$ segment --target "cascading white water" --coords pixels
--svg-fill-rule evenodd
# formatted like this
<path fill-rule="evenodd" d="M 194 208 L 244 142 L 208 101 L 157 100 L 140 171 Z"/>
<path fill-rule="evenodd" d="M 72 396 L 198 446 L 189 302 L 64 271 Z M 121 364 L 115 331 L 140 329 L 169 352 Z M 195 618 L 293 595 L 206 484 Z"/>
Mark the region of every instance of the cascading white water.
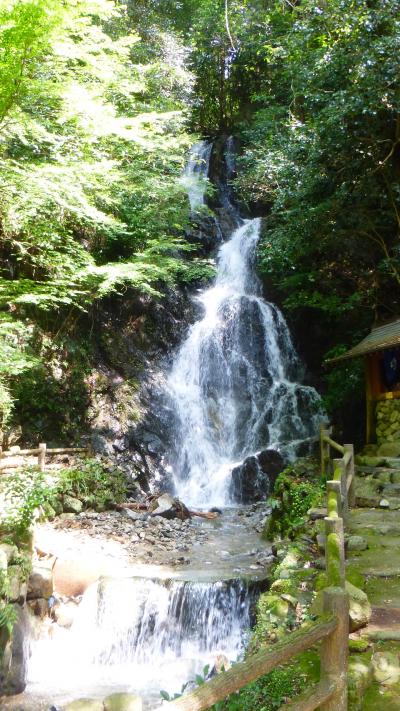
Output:
<path fill-rule="evenodd" d="M 123 688 L 158 698 L 161 688 L 171 692 L 179 691 L 182 685 L 201 671 L 205 664 L 212 663 L 218 653 L 234 660 L 239 654 L 243 640 L 243 633 L 250 625 L 250 603 L 252 596 L 241 581 L 211 583 L 167 582 L 137 578 L 106 578 L 86 591 L 72 630 L 58 629 L 58 636 L 35 642 L 30 670 L 30 689 L 43 688 L 56 699 L 68 698 L 73 688 L 75 695 L 92 694 L 94 688 L 99 695 L 106 689 Z"/>
<path fill-rule="evenodd" d="M 201 208 L 204 204 L 204 197 L 207 185 L 207 181 L 209 168 L 209 164 L 212 148 L 212 144 L 204 141 L 200 141 L 193 146 L 190 152 L 189 159 L 181 182 L 186 188 L 188 195 L 191 211 L 195 212 Z"/>
<path fill-rule="evenodd" d="M 261 226 L 260 219 L 244 220 L 218 252 L 218 274 L 214 284 L 197 297 L 204 309 L 204 316 L 192 326 L 175 359 L 168 381 L 170 393 L 177 418 L 175 433 L 176 446 L 171 462 L 176 492 L 184 502 L 199 506 L 230 504 L 231 469 L 247 456 L 267 447 L 277 449 L 289 456 L 295 453 L 297 444 L 314 436 L 320 419 L 320 399 L 315 390 L 299 383 L 301 369 L 285 320 L 277 308 L 260 297 L 261 287 L 254 270 L 255 253 Z M 210 157 L 209 144 L 203 144 L 202 149 L 196 147 L 197 154 Z M 201 185 L 196 195 L 196 206 L 200 205 Z M 193 171 L 192 188 L 197 175 Z"/>

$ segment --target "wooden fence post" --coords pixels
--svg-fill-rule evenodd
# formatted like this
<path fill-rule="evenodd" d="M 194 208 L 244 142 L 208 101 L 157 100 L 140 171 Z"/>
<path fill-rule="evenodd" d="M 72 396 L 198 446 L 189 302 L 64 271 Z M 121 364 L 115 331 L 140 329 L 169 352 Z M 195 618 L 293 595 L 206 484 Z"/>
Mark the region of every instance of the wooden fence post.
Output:
<path fill-rule="evenodd" d="M 354 448 L 354 444 L 345 444 L 344 447 L 345 453 L 348 452 L 350 453 L 350 460 L 347 466 L 346 476 L 346 480 L 350 478 L 351 482 L 347 492 L 348 506 L 352 509 L 355 505 L 355 471 Z M 346 483 L 347 486 L 347 480 Z"/>
<path fill-rule="evenodd" d="M 345 586 L 345 561 L 344 536 L 343 519 L 338 517 L 325 517 L 326 553 L 326 568 L 329 585 L 336 585 Z"/>
<path fill-rule="evenodd" d="M 327 490 L 327 512 L 329 517 L 335 516 L 340 516 L 342 507 L 341 496 L 341 485 L 340 481 L 333 480 L 329 480 L 326 484 Z"/>
<path fill-rule="evenodd" d="M 40 443 L 38 447 L 39 451 L 38 458 L 38 466 L 41 472 L 45 472 L 45 467 L 46 451 L 47 447 L 46 443 Z"/>
<path fill-rule="evenodd" d="M 347 490 L 346 471 L 343 458 L 338 458 L 333 460 L 334 470 L 334 480 L 335 480 L 340 482 L 340 500 L 341 500 L 339 512 L 339 516 L 346 517 L 348 510 Z"/>
<path fill-rule="evenodd" d="M 336 630 L 327 638 L 323 641 L 321 651 L 321 677 L 335 682 L 336 690 L 330 699 L 320 706 L 320 711 L 347 711 L 347 679 L 348 657 L 349 611 L 348 596 L 344 589 L 331 587 L 324 590 L 324 612 L 334 614 L 338 622 Z"/>
<path fill-rule="evenodd" d="M 330 445 L 322 439 L 325 435 L 329 435 L 329 423 L 321 423 L 320 428 L 320 445 L 321 467 L 321 476 L 324 477 L 328 474 L 328 465 L 330 457 Z"/>

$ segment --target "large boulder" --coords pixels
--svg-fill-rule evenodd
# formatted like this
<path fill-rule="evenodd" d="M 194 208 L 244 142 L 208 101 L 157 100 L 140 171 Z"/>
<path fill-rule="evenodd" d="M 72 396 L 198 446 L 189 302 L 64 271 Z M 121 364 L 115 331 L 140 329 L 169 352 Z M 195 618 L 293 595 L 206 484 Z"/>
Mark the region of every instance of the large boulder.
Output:
<path fill-rule="evenodd" d="M 388 651 L 384 652 L 375 652 L 371 660 L 372 664 L 373 673 L 375 681 L 384 685 L 390 685 L 397 684 L 400 679 L 400 668 L 398 655 Z"/>
<path fill-rule="evenodd" d="M 153 501 L 152 510 L 152 516 L 160 516 L 167 519 L 177 518 L 181 520 L 189 519 L 192 516 L 186 506 L 178 499 L 173 497 L 167 493 L 163 493 Z"/>
<path fill-rule="evenodd" d="M 370 604 L 366 593 L 356 587 L 350 582 L 346 581 L 346 590 L 349 595 L 349 613 L 350 631 L 353 632 L 367 625 L 371 617 L 372 612 Z"/>
<path fill-rule="evenodd" d="M 68 513 L 78 514 L 82 512 L 83 506 L 82 502 L 78 499 L 74 497 L 68 495 L 64 495 L 63 500 L 63 510 Z"/>
<path fill-rule="evenodd" d="M 96 560 L 90 561 L 86 559 L 76 560 L 65 560 L 58 558 L 54 566 L 54 585 L 55 589 L 59 594 L 71 597 L 75 597 L 83 594 L 86 589 L 93 583 L 97 581 L 102 573 L 102 567 Z"/>
<path fill-rule="evenodd" d="M 40 565 L 35 565 L 32 570 L 28 583 L 28 588 L 27 595 L 28 599 L 49 598 L 53 593 L 53 576 L 52 571 L 50 568 Z"/>
<path fill-rule="evenodd" d="M 232 475 L 230 491 L 232 497 L 237 503 L 247 504 L 255 502 L 265 498 L 269 495 L 275 480 L 278 475 L 284 468 L 284 461 L 280 453 L 272 449 L 268 449 L 246 458 L 243 463 L 232 470 Z"/>
<path fill-rule="evenodd" d="M 348 581 L 346 579 L 346 590 L 349 595 L 349 620 L 350 632 L 353 632 L 367 625 L 371 617 L 372 611 L 367 595 L 361 590 Z M 317 594 L 310 608 L 311 614 L 320 615 L 323 613 L 323 590 L 320 590 Z"/>

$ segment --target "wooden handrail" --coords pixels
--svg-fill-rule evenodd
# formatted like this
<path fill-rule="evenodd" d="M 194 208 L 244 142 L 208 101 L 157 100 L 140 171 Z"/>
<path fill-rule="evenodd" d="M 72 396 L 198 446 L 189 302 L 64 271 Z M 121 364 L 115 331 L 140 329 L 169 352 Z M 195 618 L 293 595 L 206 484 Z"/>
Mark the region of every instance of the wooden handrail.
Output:
<path fill-rule="evenodd" d="M 4 460 L 11 459 L 20 457 L 37 456 L 38 460 L 38 466 L 41 471 L 45 470 L 46 457 L 65 454 L 80 453 L 90 453 L 90 447 L 76 447 L 54 448 L 48 448 L 46 443 L 41 443 L 38 448 L 28 449 L 21 449 L 17 447 L 4 451 L 0 447 L 0 471 L 4 469 L 18 468 L 21 466 L 20 462 L 13 462 L 1 461 Z"/>
<path fill-rule="evenodd" d="M 328 444 L 334 449 L 339 452 L 339 453 L 344 454 L 344 447 L 333 440 L 328 436 L 324 435 L 323 436 L 323 440 Z"/>
<path fill-rule="evenodd" d="M 308 689 L 302 694 L 295 699 L 288 702 L 280 707 L 280 711 L 313 711 L 331 699 L 336 690 L 336 680 L 327 678 L 322 680 Z"/>
<path fill-rule="evenodd" d="M 262 676 L 278 666 L 288 661 L 302 651 L 331 636 L 339 626 L 338 620 L 332 616 L 314 623 L 307 629 L 299 630 L 290 634 L 287 638 L 277 643 L 271 648 L 264 650 L 233 666 L 227 671 L 219 674 L 208 682 L 200 686 L 193 691 L 161 707 L 157 711 L 166 708 L 170 711 L 204 711 L 233 693 L 237 692 L 246 685 Z M 318 685 L 314 691 L 314 697 L 320 699 L 321 690 Z M 300 708 L 316 709 L 317 705 L 312 706 L 300 706 Z M 335 690 L 331 691 L 325 698 L 331 698 Z"/>

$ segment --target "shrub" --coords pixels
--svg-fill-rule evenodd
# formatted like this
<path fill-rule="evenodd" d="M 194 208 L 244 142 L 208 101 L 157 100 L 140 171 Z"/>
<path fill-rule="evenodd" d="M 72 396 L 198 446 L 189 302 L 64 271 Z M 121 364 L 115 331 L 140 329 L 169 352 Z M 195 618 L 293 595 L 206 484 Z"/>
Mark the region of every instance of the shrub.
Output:
<path fill-rule="evenodd" d="M 81 500 L 85 508 L 93 508 L 97 510 L 104 510 L 113 504 L 122 502 L 126 497 L 126 478 L 122 471 L 116 468 L 108 469 L 98 459 L 93 458 L 82 461 L 78 466 L 60 471 L 58 483 L 55 492 L 56 497 L 72 496 Z"/>

